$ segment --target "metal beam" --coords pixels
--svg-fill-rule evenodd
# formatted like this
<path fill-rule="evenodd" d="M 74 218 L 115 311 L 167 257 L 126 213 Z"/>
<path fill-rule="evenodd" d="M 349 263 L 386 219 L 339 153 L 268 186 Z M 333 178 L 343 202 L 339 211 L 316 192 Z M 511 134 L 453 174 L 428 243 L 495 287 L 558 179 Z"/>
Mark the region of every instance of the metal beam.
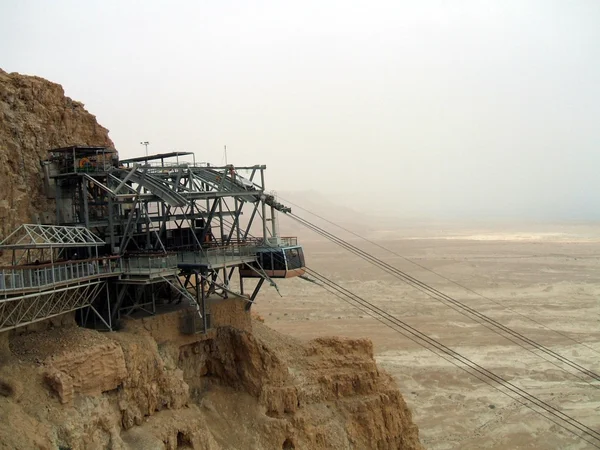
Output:
<path fill-rule="evenodd" d="M 255 300 L 261 287 L 265 280 L 264 278 L 260 278 L 251 296 L 250 297 L 250 302 L 245 306 L 245 310 L 248 311 L 250 310 L 251 306 Z"/>
<path fill-rule="evenodd" d="M 231 228 L 226 240 L 225 243 L 227 246 L 230 242 L 232 237 L 235 230 L 237 230 L 237 238 L 239 242 L 240 237 L 239 222 L 239 218 L 241 214 L 244 205 L 243 201 L 238 207 L 238 203 L 237 198 L 235 202 L 236 204 L 236 209 L 234 212 L 235 216 L 234 217 L 233 223 L 231 224 Z"/>
<path fill-rule="evenodd" d="M 121 182 L 114 190 L 114 194 L 117 194 L 126 183 L 132 178 L 134 174 L 137 169 L 137 165 L 135 163 L 133 167 Z M 142 173 L 145 174 L 145 172 Z"/>
<path fill-rule="evenodd" d="M 209 215 L 204 228 L 201 234 L 201 239 L 199 241 L 204 242 L 213 217 L 216 211 L 218 204 L 218 200 L 216 197 L 213 202 L 213 204 L 209 213 Z"/>
<path fill-rule="evenodd" d="M 88 306 L 95 300 L 106 281 L 90 281 L 75 285 L 34 294 L 30 294 L 6 299 L 0 301 L 0 332 L 41 321 Z"/>
<path fill-rule="evenodd" d="M 260 202 L 256 202 L 254 206 L 250 219 L 243 236 L 243 240 L 246 240 L 251 228 L 253 221 L 258 210 L 258 205 L 259 207 Z"/>

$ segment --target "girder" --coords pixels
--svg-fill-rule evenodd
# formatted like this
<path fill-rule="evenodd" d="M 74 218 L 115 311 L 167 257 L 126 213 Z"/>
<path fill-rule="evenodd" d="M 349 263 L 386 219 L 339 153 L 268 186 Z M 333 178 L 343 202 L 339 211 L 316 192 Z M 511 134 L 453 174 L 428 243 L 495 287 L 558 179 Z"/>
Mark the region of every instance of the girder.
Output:
<path fill-rule="evenodd" d="M 251 296 L 244 295 L 244 278 L 240 272 L 240 293 L 236 293 L 230 285 L 235 269 L 254 263 L 259 246 L 273 245 L 267 234 L 267 223 L 271 221 L 272 235 L 277 235 L 273 211 L 283 208 L 272 195 L 265 193 L 264 166 L 235 167 L 231 165 L 220 167 L 181 163 L 179 157 L 186 154 L 178 152 L 128 160 L 125 168 L 112 156 L 95 165 L 88 161 L 82 165 L 78 155 L 80 147 L 73 147 L 67 152 L 52 152 L 46 177 L 54 179 L 57 226 L 27 225 L 11 234 L 5 243 L 9 246 L 71 247 L 51 258 L 30 258 L 29 250 L 24 264 L 13 263 L 9 269 L 0 267 L 0 332 L 87 307 L 80 317 L 84 325 L 90 325 L 89 314 L 94 313 L 109 331 L 120 315 L 140 310 L 153 314 L 155 310 L 155 294 L 161 290 L 182 295 L 195 308 L 203 330 L 207 330 L 209 313 L 205 310 L 206 295 L 238 296 L 253 302 L 263 281 L 258 283 Z M 251 224 L 260 217 L 264 234 L 257 239 L 250 235 Z M 186 286 L 196 281 L 195 298 L 180 284 L 179 271 L 186 276 Z M 90 250 L 79 252 L 75 247 L 95 247 L 95 259 Z M 177 164 L 169 164 L 163 158 L 177 157 Z M 106 288 L 106 300 L 99 301 L 102 288 Z M 113 258 L 118 261 L 118 268 L 107 262 Z M 270 206 L 271 219 L 266 214 L 266 205 Z M 244 210 L 249 212 L 249 220 L 245 220 Z M 161 166 L 153 165 L 159 159 Z"/>
<path fill-rule="evenodd" d="M 83 283 L 43 292 L 4 299 L 0 300 L 0 332 L 37 322 L 69 312 L 89 306 L 94 302 L 104 286 L 106 281 L 89 281 Z"/>

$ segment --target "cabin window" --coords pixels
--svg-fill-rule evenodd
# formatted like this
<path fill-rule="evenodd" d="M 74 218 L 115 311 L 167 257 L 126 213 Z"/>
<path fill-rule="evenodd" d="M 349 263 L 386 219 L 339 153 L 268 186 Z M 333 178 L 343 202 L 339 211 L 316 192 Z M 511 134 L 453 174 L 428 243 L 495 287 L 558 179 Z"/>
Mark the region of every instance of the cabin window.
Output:
<path fill-rule="evenodd" d="M 286 263 L 283 251 L 272 252 L 273 258 L 273 264 L 274 270 L 281 270 L 285 271 L 286 269 Z"/>
<path fill-rule="evenodd" d="M 259 256 L 261 256 L 259 262 L 260 260 L 261 265 L 264 270 L 273 270 L 272 252 L 264 252 Z"/>
<path fill-rule="evenodd" d="M 303 255 L 302 248 L 298 247 L 298 248 L 285 249 L 285 255 L 286 257 L 288 270 L 292 270 L 297 269 L 304 267 L 304 259 Z"/>

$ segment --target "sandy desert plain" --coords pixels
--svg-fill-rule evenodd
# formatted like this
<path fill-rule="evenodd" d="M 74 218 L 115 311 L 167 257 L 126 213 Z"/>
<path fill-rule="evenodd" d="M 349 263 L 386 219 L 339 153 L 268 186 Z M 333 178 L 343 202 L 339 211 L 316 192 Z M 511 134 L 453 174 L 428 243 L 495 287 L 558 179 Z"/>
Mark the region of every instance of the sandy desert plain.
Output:
<path fill-rule="evenodd" d="M 493 225 L 426 223 L 400 226 L 370 227 L 365 236 L 375 242 L 487 297 L 483 298 L 379 248 L 315 219 L 319 225 L 458 300 L 596 373 L 600 373 L 600 224 L 517 224 L 506 222 Z M 281 297 L 273 288 L 264 288 L 253 308 L 271 328 L 303 340 L 328 335 L 369 338 L 373 340 L 377 362 L 395 378 L 414 415 L 423 444 L 430 449 L 590 449 L 594 447 L 387 327 L 312 283 L 296 278 L 278 282 Z M 529 351 L 522 348 L 308 230 L 302 230 L 283 219 L 282 235 L 298 234 L 305 249 L 307 265 L 420 330 L 595 430 L 600 431 L 600 382 L 593 382 L 571 369 L 572 374 Z"/>

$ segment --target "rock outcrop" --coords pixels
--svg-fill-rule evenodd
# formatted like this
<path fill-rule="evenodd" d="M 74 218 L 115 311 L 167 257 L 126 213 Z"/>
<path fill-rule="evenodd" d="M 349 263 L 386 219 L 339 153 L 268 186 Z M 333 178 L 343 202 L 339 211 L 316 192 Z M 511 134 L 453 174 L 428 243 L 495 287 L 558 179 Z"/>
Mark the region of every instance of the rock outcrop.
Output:
<path fill-rule="evenodd" d="M 108 135 L 108 130 L 98 124 L 95 117 L 86 110 L 83 104 L 65 96 L 62 86 L 38 77 L 6 72 L 0 69 L 0 178 L 2 185 L 0 192 L 0 239 L 21 224 L 35 222 L 46 218 L 51 219 L 54 213 L 54 204 L 46 198 L 43 188 L 43 175 L 40 160 L 46 159 L 48 149 L 73 145 L 92 145 L 114 147 Z"/>
<path fill-rule="evenodd" d="M 223 326 L 210 335 L 198 335 L 192 343 L 187 335 L 160 343 L 151 335 L 170 322 L 159 318 L 150 331 L 134 320 L 127 321 L 119 332 L 103 333 L 71 326 L 11 336 L 11 358 L 0 367 L 0 411 L 6 412 L 0 419 L 0 448 L 139 449 L 219 449 L 242 448 L 271 449 L 279 448 L 342 449 L 420 449 L 417 427 L 412 423 L 411 414 L 391 377 L 376 367 L 371 341 L 330 338 L 303 343 L 282 335 L 257 322 L 252 324 L 252 331 Z M 12 434 L 11 427 L 18 427 L 22 432 Z"/>

